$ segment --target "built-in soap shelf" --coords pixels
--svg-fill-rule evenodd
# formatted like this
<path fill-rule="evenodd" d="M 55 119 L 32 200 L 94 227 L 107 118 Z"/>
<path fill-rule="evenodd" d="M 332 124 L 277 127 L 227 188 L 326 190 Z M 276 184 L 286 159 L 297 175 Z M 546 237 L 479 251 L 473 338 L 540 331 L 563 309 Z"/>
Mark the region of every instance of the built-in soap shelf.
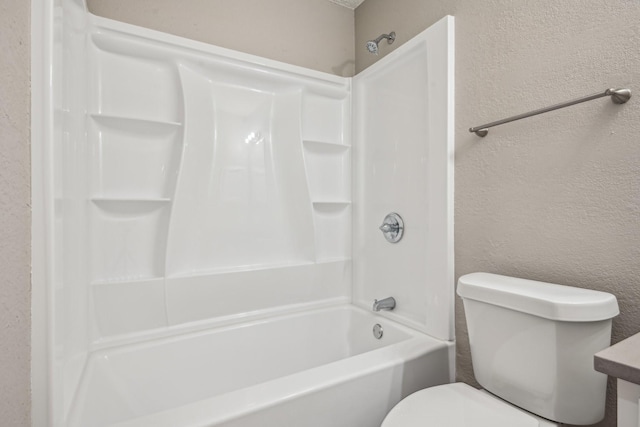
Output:
<path fill-rule="evenodd" d="M 95 287 L 114 285 L 121 285 L 125 286 L 128 285 L 135 286 L 138 284 L 146 283 L 150 281 L 163 281 L 166 277 L 161 275 L 157 276 L 143 276 L 128 276 L 108 278 L 94 278 L 90 283 L 91 286 L 97 286 Z"/>
<path fill-rule="evenodd" d="M 143 214 L 149 211 L 160 209 L 171 202 L 171 199 L 167 198 L 121 198 L 99 197 L 94 197 L 89 200 L 96 206 L 106 212 L 116 215 L 131 215 L 136 213 Z"/>
<path fill-rule="evenodd" d="M 150 204 L 148 205 L 168 203 L 171 202 L 171 198 L 137 198 L 125 197 L 121 198 L 111 197 L 93 197 L 89 200 L 98 205 L 106 206 L 110 205 L 129 204 Z"/>
<path fill-rule="evenodd" d="M 107 126 L 136 132 L 149 132 L 156 133 L 164 131 L 165 132 L 173 132 L 177 128 L 182 127 L 182 123 L 174 121 L 158 120 L 139 117 L 121 116 L 98 113 L 89 113 L 89 117 L 90 117 L 97 122 Z"/>

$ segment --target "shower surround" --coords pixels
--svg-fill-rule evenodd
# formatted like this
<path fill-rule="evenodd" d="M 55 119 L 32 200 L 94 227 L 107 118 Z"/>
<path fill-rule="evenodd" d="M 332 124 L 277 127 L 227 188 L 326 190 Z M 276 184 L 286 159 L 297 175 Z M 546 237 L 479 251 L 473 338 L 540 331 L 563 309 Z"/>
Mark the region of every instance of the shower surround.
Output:
<path fill-rule="evenodd" d="M 52 66 L 52 84 L 34 88 L 34 100 L 41 96 L 42 108 L 34 112 L 44 142 L 34 148 L 34 240 L 43 257 L 34 256 L 34 301 L 48 308 L 34 317 L 34 424 L 54 426 L 259 426 L 289 423 L 308 426 L 376 426 L 395 403 L 414 390 L 453 380 L 452 113 L 453 18 L 446 18 L 354 79 L 337 77 L 93 16 L 79 0 L 43 1 L 43 69 Z M 406 239 L 397 245 L 387 243 L 374 224 L 395 209 L 408 221 Z M 395 296 L 399 307 L 391 313 L 371 314 L 372 299 Z M 383 339 L 373 338 L 373 325 L 383 325 Z"/>

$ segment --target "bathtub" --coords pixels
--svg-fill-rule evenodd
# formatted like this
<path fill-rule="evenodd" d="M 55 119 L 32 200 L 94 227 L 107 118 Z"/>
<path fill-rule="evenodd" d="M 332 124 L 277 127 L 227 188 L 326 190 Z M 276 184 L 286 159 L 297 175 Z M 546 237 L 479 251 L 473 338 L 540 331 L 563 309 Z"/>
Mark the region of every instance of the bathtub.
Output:
<path fill-rule="evenodd" d="M 378 427 L 389 410 L 402 398 L 419 389 L 452 381 L 453 343 L 437 340 L 350 304 L 281 315 L 275 317 L 100 351 L 93 354 L 89 360 L 69 423 L 73 427 L 202 427 L 206 426 L 255 427 L 285 426 L 300 427 Z M 374 338 L 372 327 L 380 323 L 384 332 L 381 339 Z"/>

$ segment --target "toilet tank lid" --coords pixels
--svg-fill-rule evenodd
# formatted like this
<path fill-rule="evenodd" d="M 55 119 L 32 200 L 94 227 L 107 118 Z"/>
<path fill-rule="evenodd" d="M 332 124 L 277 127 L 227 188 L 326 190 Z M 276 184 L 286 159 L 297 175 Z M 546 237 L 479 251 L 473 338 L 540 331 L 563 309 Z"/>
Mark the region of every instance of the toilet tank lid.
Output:
<path fill-rule="evenodd" d="M 461 298 L 479 301 L 494 305 L 499 306 L 553 320 L 575 322 L 586 322 L 610 319 L 619 314 L 618 304 L 615 296 L 604 292 L 518 278 L 487 273 L 472 273 L 460 277 L 458 281 L 457 293 Z"/>

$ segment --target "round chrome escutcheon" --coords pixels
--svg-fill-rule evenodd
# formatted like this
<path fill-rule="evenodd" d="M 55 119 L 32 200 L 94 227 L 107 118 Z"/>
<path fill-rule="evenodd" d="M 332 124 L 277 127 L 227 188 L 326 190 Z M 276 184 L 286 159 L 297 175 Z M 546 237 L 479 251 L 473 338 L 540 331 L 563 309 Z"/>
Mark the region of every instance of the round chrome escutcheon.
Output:
<path fill-rule="evenodd" d="M 379 228 L 383 233 L 386 240 L 391 243 L 397 243 L 402 239 L 404 231 L 404 224 L 403 220 L 399 214 L 392 212 L 385 217 L 382 224 Z"/>

